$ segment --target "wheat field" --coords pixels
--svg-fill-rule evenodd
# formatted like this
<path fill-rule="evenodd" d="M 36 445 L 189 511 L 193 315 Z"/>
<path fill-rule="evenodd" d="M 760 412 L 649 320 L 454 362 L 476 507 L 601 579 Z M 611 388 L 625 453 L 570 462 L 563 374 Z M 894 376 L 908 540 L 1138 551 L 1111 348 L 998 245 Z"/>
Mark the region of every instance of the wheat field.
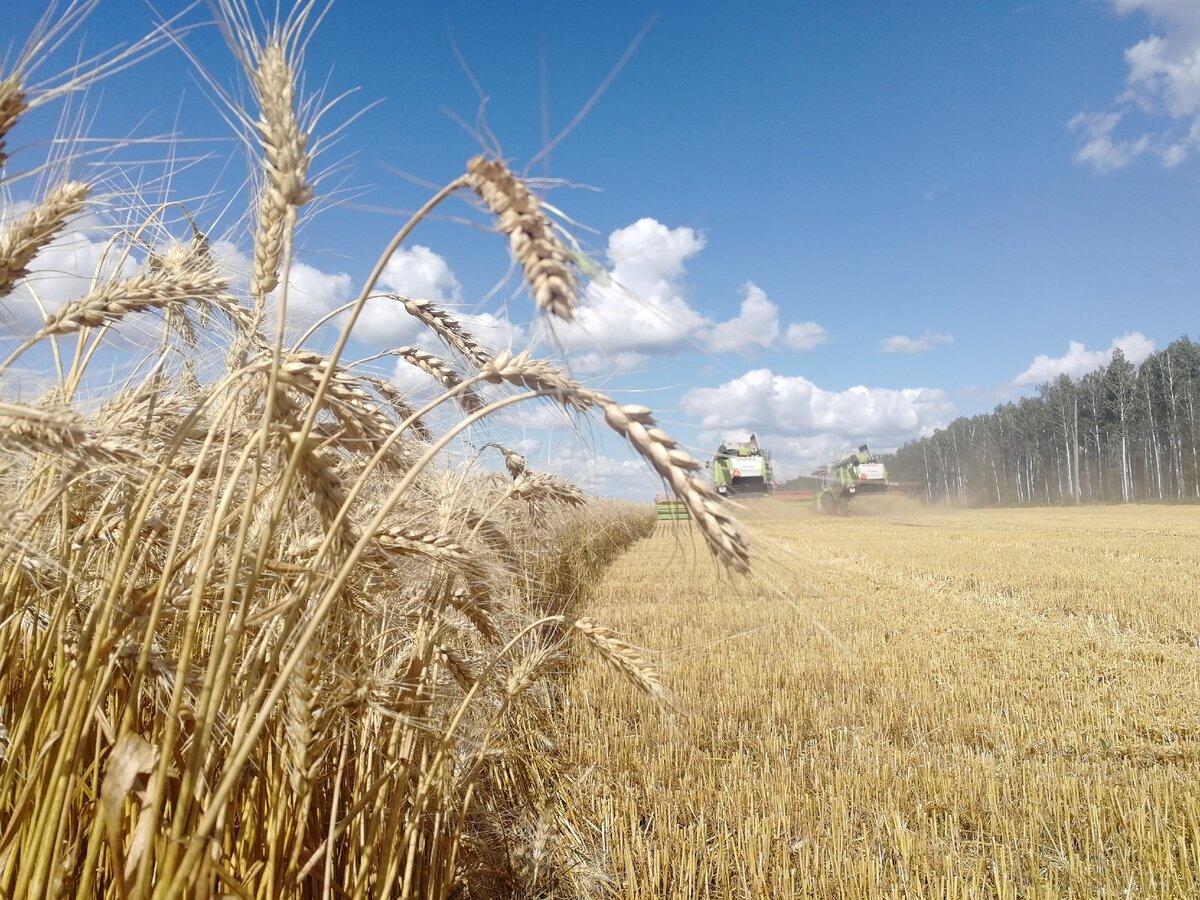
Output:
<path fill-rule="evenodd" d="M 28 145 L 30 119 L 189 35 L 164 23 L 140 42 L 55 70 L 44 54 L 67 46 L 97 4 L 68 0 L 48 12 L 0 70 L 0 311 L 24 310 L 0 339 L 0 898 L 509 897 L 1188 897 L 1196 894 L 1200 864 L 1198 515 L 1185 508 L 945 513 L 892 504 L 846 519 L 821 519 L 780 501 L 748 506 L 751 544 L 697 461 L 658 425 L 651 410 L 579 383 L 561 362 L 518 347 L 486 347 L 454 308 L 377 287 L 387 263 L 452 196 L 467 200 L 474 223 L 504 245 L 532 313 L 572 321 L 592 270 L 559 212 L 500 157 L 473 156 L 378 248 L 353 299 L 304 327 L 294 320 L 297 229 L 322 200 L 321 161 L 340 128 L 320 121 L 336 103 L 305 88 L 304 50 L 323 5 L 302 0 L 269 22 L 249 0 L 207 3 L 235 70 L 220 84 L 189 54 L 249 162 L 224 223 L 176 198 L 114 187 L 117 172 L 85 166 L 84 136 Z M 688 508 L 691 527 L 654 527 L 651 508 L 589 497 L 554 472 L 534 470 L 514 448 L 513 414 L 538 404 L 569 413 L 582 433 L 600 419 Z M 356 328 L 368 303 L 384 303 L 420 322 L 424 342 L 354 358 Z M 102 260 L 66 286 L 38 262 L 93 217 Z M 400 361 L 431 379 L 413 394 L 387 375 Z M 222 243 L 245 250 L 251 271 L 237 272 L 217 251 Z"/>
<path fill-rule="evenodd" d="M 208 80 L 252 165 L 230 203 L 245 210 L 235 225 L 221 224 L 180 198 L 152 205 L 145 190 L 114 191 L 118 172 L 84 166 L 79 137 L 28 147 L 29 119 L 188 34 L 165 23 L 140 42 L 53 71 L 44 55 L 68 44 L 97 5 L 93 0 L 52 3 L 14 56 L 0 64 L 0 443 L 0 898 L 442 897 L 593 896 L 607 883 L 607 865 L 584 835 L 570 835 L 558 785 L 561 684 L 578 652 L 602 657 L 629 690 L 663 698 L 653 661 L 586 612 L 591 587 L 606 564 L 653 525 L 651 509 L 589 497 L 557 473 L 536 470 L 510 445 L 521 433 L 514 410 L 540 404 L 603 420 L 683 500 L 713 555 L 734 572 L 748 569 L 748 551 L 736 524 L 701 470 L 640 404 L 625 403 L 576 381 L 559 362 L 516 347 L 486 347 L 455 309 L 376 288 L 388 261 L 441 203 L 460 195 L 508 252 L 538 314 L 571 320 L 585 278 L 569 230 L 504 160 L 478 155 L 406 220 L 379 250 L 354 299 L 310 322 L 294 316 L 297 228 L 320 196 L 321 117 L 331 105 L 304 87 L 304 50 L 323 5 L 303 0 L 269 21 L 244 0 L 215 0 L 208 8 L 238 70 L 228 88 Z M 389 347 L 355 361 L 356 325 L 368 303 L 382 303 L 420 323 L 422 346 Z M 69 276 L 44 263 L 91 216 L 102 251 L 93 271 Z M 415 366 L 430 382 L 412 390 L 388 375 L 392 363 Z M 246 248 L 251 271 L 241 272 L 219 253 L 220 244 Z"/>
<path fill-rule="evenodd" d="M 750 505 L 758 570 L 753 578 L 728 578 L 695 553 L 688 536 L 666 523 L 616 563 L 600 586 L 594 612 L 638 642 L 662 649 L 679 712 L 666 718 L 588 670 L 573 685 L 572 748 L 579 766 L 574 795 L 581 823 L 607 851 L 623 897 L 1019 898 L 1192 897 L 1200 895 L 1200 612 L 1196 574 L 1200 560 L 1200 514 L 1188 507 L 932 512 L 900 506 L 842 519 L 819 517 L 777 500 Z"/>

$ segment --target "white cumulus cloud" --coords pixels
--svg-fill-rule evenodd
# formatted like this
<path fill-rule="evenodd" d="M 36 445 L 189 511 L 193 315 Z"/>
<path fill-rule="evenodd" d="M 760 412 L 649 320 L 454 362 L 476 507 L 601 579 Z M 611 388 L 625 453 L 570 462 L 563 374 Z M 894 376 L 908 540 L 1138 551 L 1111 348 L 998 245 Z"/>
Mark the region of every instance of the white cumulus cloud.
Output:
<path fill-rule="evenodd" d="M 293 261 L 289 270 L 287 305 L 288 334 L 294 338 L 325 315 L 349 301 L 354 295 L 354 286 L 350 275 L 342 272 L 330 273 L 303 261 Z M 212 243 L 212 251 L 225 275 L 230 279 L 237 291 L 247 290 L 253 265 L 250 255 L 228 240 L 219 240 Z M 273 317 L 278 308 L 280 291 L 278 287 L 268 295 L 268 313 Z M 333 319 L 333 326 L 337 327 L 337 320 Z M 275 327 L 268 322 L 268 328 Z"/>
<path fill-rule="evenodd" d="M 749 280 L 741 287 L 742 298 L 736 316 L 717 322 L 692 307 L 685 282 L 688 261 L 705 248 L 705 237 L 687 226 L 672 228 L 652 218 L 643 218 L 610 234 L 606 252 L 607 268 L 587 285 L 573 323 L 553 323 L 554 342 L 573 352 L 602 354 L 582 364 L 599 366 L 601 358 L 627 353 L 643 355 L 673 354 L 693 346 L 715 353 L 751 354 L 779 345 L 782 331 L 779 308 L 758 285 Z M 790 325 L 782 341 L 793 349 L 808 350 L 829 339 L 824 329 L 813 321 Z"/>
<path fill-rule="evenodd" d="M 922 335 L 915 338 L 904 335 L 896 335 L 883 339 L 880 343 L 880 352 L 887 353 L 916 354 L 928 351 L 939 345 L 954 343 L 954 336 L 927 331 Z"/>
<path fill-rule="evenodd" d="M 704 237 L 688 227 L 669 228 L 653 218 L 644 218 L 611 234 L 606 253 L 609 265 L 607 273 L 588 283 L 573 323 L 555 325 L 555 334 L 567 349 L 650 352 L 664 352 L 678 349 L 708 323 L 686 301 L 683 282 L 687 260 L 704 248 Z"/>
<path fill-rule="evenodd" d="M 1168 168 L 1178 165 L 1200 148 L 1200 4 L 1193 0 L 1110 0 L 1114 8 L 1122 14 L 1138 12 L 1147 15 L 1158 31 L 1125 50 L 1127 73 L 1124 91 L 1117 96 L 1111 109 L 1105 112 L 1083 112 L 1070 119 L 1069 128 L 1082 136 L 1074 160 L 1103 172 L 1128 166 L 1141 155 L 1151 152 Z M 1147 118 L 1166 118 L 1166 126 L 1151 126 L 1130 137 L 1116 137 L 1117 129 L 1135 110 Z"/>
<path fill-rule="evenodd" d="M 604 375 L 626 374 L 638 371 L 646 367 L 650 360 L 650 356 L 632 351 L 619 351 L 615 353 L 591 351 L 571 356 L 570 369 L 574 375 L 587 378 Z"/>
<path fill-rule="evenodd" d="M 420 245 L 398 249 L 388 261 L 380 278 L 378 293 L 391 292 L 408 298 L 429 300 L 441 305 L 461 303 L 462 291 L 460 283 L 446 260 L 430 248 Z M 422 335 L 426 327 L 407 313 L 402 304 L 388 298 L 379 297 L 367 301 L 355 327 L 355 337 L 371 345 L 397 345 L 415 343 Z"/>
<path fill-rule="evenodd" d="M 289 273 L 289 288 L 287 296 L 288 319 L 295 323 L 311 324 L 327 313 L 349 301 L 353 296 L 353 287 L 351 277 L 348 273 L 328 273 L 303 262 L 296 262 L 291 265 Z M 271 294 L 277 303 L 278 289 Z"/>
<path fill-rule="evenodd" d="M 1083 342 L 1069 341 L 1066 353 L 1055 358 L 1044 354 L 1037 355 L 1028 368 L 1016 377 L 1012 383 L 1018 386 L 1031 386 L 1049 382 L 1064 373 L 1075 380 L 1109 363 L 1115 349 L 1121 349 L 1128 360 L 1135 365 L 1141 364 L 1155 349 L 1155 342 L 1140 332 L 1129 332 L 1114 339 L 1107 350 L 1089 350 Z"/>
<path fill-rule="evenodd" d="M 760 287 L 752 282 L 748 282 L 742 288 L 743 298 L 738 315 L 728 321 L 716 324 L 707 334 L 706 343 L 709 350 L 715 353 L 729 352 L 744 353 L 769 347 L 775 343 L 780 333 L 778 308 Z"/>
<path fill-rule="evenodd" d="M 830 340 L 830 335 L 824 327 L 813 321 L 789 324 L 784 341 L 790 349 L 800 352 L 808 352 Z"/>

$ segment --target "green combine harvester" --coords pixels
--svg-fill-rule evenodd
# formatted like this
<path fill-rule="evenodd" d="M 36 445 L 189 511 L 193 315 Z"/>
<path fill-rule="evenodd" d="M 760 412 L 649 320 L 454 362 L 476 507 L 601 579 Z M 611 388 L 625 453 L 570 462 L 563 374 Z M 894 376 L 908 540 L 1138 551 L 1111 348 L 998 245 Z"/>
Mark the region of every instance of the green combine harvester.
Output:
<path fill-rule="evenodd" d="M 857 495 L 886 493 L 890 486 L 884 464 L 870 452 L 868 446 L 864 444 L 856 451 L 829 465 L 814 472 L 812 477 L 817 480 L 816 508 L 823 514 L 840 515 L 848 514 L 851 502 Z"/>
<path fill-rule="evenodd" d="M 759 446 L 755 435 L 751 434 L 748 441 L 740 441 L 723 438 L 715 456 L 709 462 L 710 472 L 716 491 L 723 496 L 744 496 L 765 495 L 773 491 L 775 484 L 770 454 Z"/>

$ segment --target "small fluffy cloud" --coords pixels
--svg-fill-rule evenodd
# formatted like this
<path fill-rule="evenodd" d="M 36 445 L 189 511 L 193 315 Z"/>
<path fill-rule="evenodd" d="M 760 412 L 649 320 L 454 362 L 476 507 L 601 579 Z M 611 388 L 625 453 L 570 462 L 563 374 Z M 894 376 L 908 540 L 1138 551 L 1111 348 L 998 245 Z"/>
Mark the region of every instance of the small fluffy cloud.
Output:
<path fill-rule="evenodd" d="M 354 286 L 350 275 L 342 272 L 330 273 L 303 261 L 295 261 L 290 265 L 287 298 L 288 331 L 295 337 L 328 313 L 349 301 L 354 295 Z M 240 289 L 245 289 L 248 284 L 253 265 L 251 257 L 228 240 L 213 242 L 212 250 L 226 276 Z M 280 292 L 278 287 L 268 295 L 268 311 L 273 315 L 278 307 Z"/>
<path fill-rule="evenodd" d="M 1118 140 L 1113 137 L 1113 133 L 1123 116 L 1123 112 L 1094 113 L 1082 112 L 1075 115 L 1068 123 L 1068 129 L 1081 135 L 1082 140 L 1073 157 L 1077 163 L 1088 165 L 1098 172 L 1107 172 L 1128 166 L 1151 147 L 1151 139 L 1147 134 L 1133 140 Z"/>
<path fill-rule="evenodd" d="M 1139 365 L 1150 355 L 1155 351 L 1156 347 L 1155 341 L 1147 337 L 1140 332 L 1131 332 L 1114 339 L 1112 346 L 1121 350 L 1129 362 L 1135 365 Z"/>
<path fill-rule="evenodd" d="M 525 344 L 525 329 L 504 317 L 489 313 L 483 313 L 471 315 L 463 314 L 454 311 L 454 315 L 473 336 L 483 345 L 493 350 L 520 348 Z"/>
<path fill-rule="evenodd" d="M 1039 354 L 1025 371 L 1013 379 L 1013 384 L 1019 386 L 1031 386 L 1046 383 L 1064 374 L 1077 379 L 1111 362 L 1114 350 L 1121 349 L 1128 360 L 1135 365 L 1139 364 L 1155 351 L 1155 342 L 1139 332 L 1130 332 L 1114 339 L 1107 350 L 1089 350 L 1082 342 L 1070 341 L 1066 352 L 1057 358 Z"/>
<path fill-rule="evenodd" d="M 573 323 L 556 326 L 555 333 L 568 349 L 602 349 L 608 351 L 665 352 L 680 348 L 698 330 L 709 323 L 687 303 L 684 293 L 683 278 L 686 272 L 686 261 L 704 247 L 704 237 L 688 227 L 671 228 L 651 218 L 644 218 L 611 234 L 607 247 L 608 272 L 588 284 Z"/>
<path fill-rule="evenodd" d="M 799 352 L 808 352 L 830 340 L 830 335 L 824 327 L 811 321 L 789 324 L 785 338 L 786 347 Z"/>
<path fill-rule="evenodd" d="M 398 249 L 387 262 L 379 280 L 380 287 L 408 297 L 443 302 L 456 302 L 461 300 L 461 286 L 446 260 L 430 248 L 420 245 Z"/>
<path fill-rule="evenodd" d="M 688 227 L 671 228 L 652 218 L 645 218 L 611 233 L 607 249 L 608 269 L 587 285 L 573 324 L 554 323 L 555 340 L 570 351 L 596 352 L 610 357 L 624 353 L 644 355 L 674 353 L 693 345 L 715 353 L 752 354 L 779 344 L 781 334 L 779 307 L 753 282 L 744 283 L 739 311 L 732 319 L 715 322 L 698 312 L 688 301 L 685 280 L 688 261 L 705 247 L 705 237 Z M 789 325 L 784 342 L 795 350 L 809 350 L 829 339 L 824 329 L 812 321 Z"/>
<path fill-rule="evenodd" d="M 771 347 L 779 336 L 779 310 L 762 289 L 752 282 L 748 282 L 742 288 L 743 298 L 738 315 L 731 320 L 716 324 L 707 334 L 706 341 L 709 351 L 716 353 L 729 352 L 744 353 Z"/>
<path fill-rule="evenodd" d="M 1124 51 L 1127 70 L 1125 90 L 1117 97 L 1112 108 L 1105 112 L 1083 112 L 1072 118 L 1068 127 L 1082 136 L 1074 159 L 1101 172 L 1126 167 L 1146 152 L 1158 156 L 1164 166 L 1170 168 L 1180 164 L 1200 147 L 1200 5 L 1193 0 L 1110 0 L 1119 13 L 1141 12 L 1147 15 L 1159 30 Z M 1170 125 L 1151 129 L 1132 137 L 1115 137 L 1116 129 L 1134 110 L 1148 117 L 1167 118 Z"/>
<path fill-rule="evenodd" d="M 380 292 L 391 292 L 405 297 L 428 300 L 444 305 L 461 302 L 461 285 L 446 260 L 430 248 L 420 245 L 409 248 L 401 248 L 389 259 L 379 280 Z M 392 299 L 380 297 L 368 300 L 355 327 L 355 337 L 371 345 L 397 345 L 415 343 L 425 330 L 421 323 L 407 313 L 402 304 Z"/>
<path fill-rule="evenodd" d="M 614 353 L 591 351 L 573 356 L 570 363 L 572 373 L 581 377 L 591 377 L 605 375 L 628 374 L 645 368 L 651 359 L 647 355 L 629 351 L 621 351 Z"/>
<path fill-rule="evenodd" d="M 302 262 L 295 262 L 290 266 L 287 300 L 289 321 L 310 325 L 325 314 L 349 301 L 353 295 L 353 287 L 350 275 L 346 273 L 327 273 L 315 267 Z M 278 289 L 271 294 L 277 303 Z"/>
<path fill-rule="evenodd" d="M 885 389 L 856 386 L 843 391 L 826 391 L 804 377 L 776 375 L 768 369 L 756 369 L 715 388 L 692 389 L 683 396 L 683 410 L 715 433 L 743 429 L 805 445 L 826 448 L 864 440 L 883 450 L 925 433 L 951 419 L 956 410 L 946 390 L 930 388 Z"/>
<path fill-rule="evenodd" d="M 885 353 L 915 354 L 929 351 L 939 345 L 954 343 L 954 336 L 927 331 L 922 335 L 915 338 L 904 335 L 897 335 L 886 338 L 881 341 L 879 351 Z"/>

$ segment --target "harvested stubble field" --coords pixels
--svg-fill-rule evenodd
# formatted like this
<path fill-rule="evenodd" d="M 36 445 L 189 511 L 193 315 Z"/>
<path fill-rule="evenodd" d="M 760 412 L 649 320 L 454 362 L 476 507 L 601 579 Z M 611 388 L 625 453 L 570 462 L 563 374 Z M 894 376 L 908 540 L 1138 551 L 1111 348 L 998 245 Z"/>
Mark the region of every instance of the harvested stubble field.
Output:
<path fill-rule="evenodd" d="M 913 508 L 832 520 L 770 502 L 752 507 L 759 571 L 753 579 L 725 577 L 693 551 L 686 533 L 666 524 L 617 562 L 602 584 L 594 612 L 638 642 L 664 650 L 681 712 L 665 719 L 597 672 L 584 672 L 574 686 L 573 741 L 584 772 L 576 800 L 624 883 L 619 895 L 627 898 L 740 897 L 1196 897 L 1200 893 L 1200 513 L 1193 508 L 1109 508 L 928 513 Z"/>

